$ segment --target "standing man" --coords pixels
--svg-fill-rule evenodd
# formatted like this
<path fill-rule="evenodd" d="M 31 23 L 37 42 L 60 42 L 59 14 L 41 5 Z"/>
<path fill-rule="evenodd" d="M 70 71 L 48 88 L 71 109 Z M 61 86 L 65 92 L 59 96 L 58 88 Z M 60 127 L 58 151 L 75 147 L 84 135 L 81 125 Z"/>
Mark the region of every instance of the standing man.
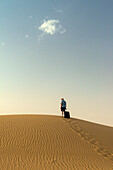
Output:
<path fill-rule="evenodd" d="M 63 97 L 62 99 L 61 97 L 61 105 L 60 110 L 61 108 L 62 115 L 63 117 L 63 112 L 65 112 L 66 106 L 66 102 Z"/>

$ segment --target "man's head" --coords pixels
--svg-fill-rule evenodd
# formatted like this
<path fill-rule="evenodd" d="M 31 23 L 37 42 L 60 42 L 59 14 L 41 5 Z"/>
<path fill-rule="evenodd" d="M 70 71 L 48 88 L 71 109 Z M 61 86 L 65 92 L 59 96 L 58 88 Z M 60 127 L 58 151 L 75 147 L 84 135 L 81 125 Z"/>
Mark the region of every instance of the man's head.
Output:
<path fill-rule="evenodd" d="M 61 98 L 61 100 L 64 100 L 64 98 Z"/>

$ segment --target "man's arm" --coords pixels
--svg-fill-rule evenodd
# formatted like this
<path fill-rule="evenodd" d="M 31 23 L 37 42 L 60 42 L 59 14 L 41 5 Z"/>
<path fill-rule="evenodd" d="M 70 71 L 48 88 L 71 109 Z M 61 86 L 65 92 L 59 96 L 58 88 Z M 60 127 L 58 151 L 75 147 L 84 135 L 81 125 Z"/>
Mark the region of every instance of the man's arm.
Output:
<path fill-rule="evenodd" d="M 62 106 L 62 102 L 60 108 L 60 110 Z"/>

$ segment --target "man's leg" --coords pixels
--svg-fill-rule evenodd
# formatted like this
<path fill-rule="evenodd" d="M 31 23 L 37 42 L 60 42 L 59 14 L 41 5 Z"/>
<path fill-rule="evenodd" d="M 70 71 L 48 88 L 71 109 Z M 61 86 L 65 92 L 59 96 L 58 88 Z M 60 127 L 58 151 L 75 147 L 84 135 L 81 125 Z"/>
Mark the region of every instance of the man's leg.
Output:
<path fill-rule="evenodd" d="M 62 118 L 63 116 L 63 110 L 62 112 Z"/>

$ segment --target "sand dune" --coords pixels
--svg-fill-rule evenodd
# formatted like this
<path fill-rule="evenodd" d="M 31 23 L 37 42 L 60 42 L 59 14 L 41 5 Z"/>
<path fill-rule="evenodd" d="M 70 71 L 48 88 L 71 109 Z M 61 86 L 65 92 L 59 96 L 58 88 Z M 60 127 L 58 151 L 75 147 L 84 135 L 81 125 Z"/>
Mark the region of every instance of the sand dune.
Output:
<path fill-rule="evenodd" d="M 13 115 L 9 116 L 0 116 L 0 170 L 14 170 L 18 169 L 23 170 L 50 170 L 54 169 L 63 170 L 67 169 L 74 170 L 88 170 L 86 169 L 93 170 L 113 170 L 113 128 L 92 123 L 85 121 L 80 120 L 71 118 L 72 119 L 65 119 L 61 117 L 57 116 L 33 115 Z"/>

